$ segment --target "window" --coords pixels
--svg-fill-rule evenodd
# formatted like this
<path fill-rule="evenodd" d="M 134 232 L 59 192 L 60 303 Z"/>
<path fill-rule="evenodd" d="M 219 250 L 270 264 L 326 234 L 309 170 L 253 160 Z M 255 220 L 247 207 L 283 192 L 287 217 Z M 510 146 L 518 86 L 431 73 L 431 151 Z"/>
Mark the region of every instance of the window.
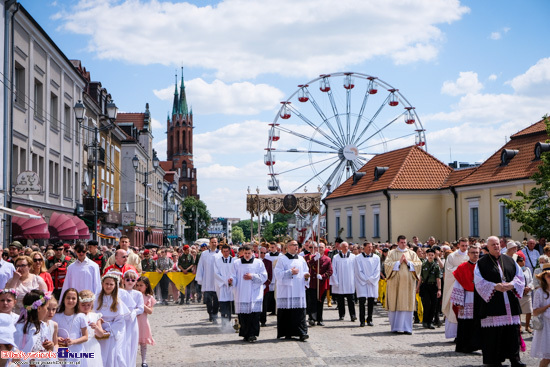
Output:
<path fill-rule="evenodd" d="M 365 214 L 360 214 L 359 219 L 359 230 L 360 232 L 359 237 L 363 238 L 366 237 L 365 234 Z"/>
<path fill-rule="evenodd" d="M 74 195 L 75 201 L 79 201 L 80 194 L 79 191 L 80 184 L 79 179 L 79 173 L 77 172 L 75 172 L 74 177 Z"/>
<path fill-rule="evenodd" d="M 55 162 L 50 160 L 49 163 L 49 193 L 52 195 L 59 195 L 59 177 L 60 179 L 59 170 L 59 164 Z"/>
<path fill-rule="evenodd" d="M 469 204 L 470 228 L 470 236 L 475 237 L 479 237 L 479 199 L 476 198 L 475 200 L 469 200 Z"/>
<path fill-rule="evenodd" d="M 19 173 L 27 170 L 27 160 L 26 149 L 20 148 L 19 153 L 19 162 L 20 166 L 19 169 Z"/>
<path fill-rule="evenodd" d="M 26 108 L 25 103 L 25 92 L 26 94 L 25 87 L 25 68 L 18 64 L 15 65 L 14 82 L 14 86 L 15 90 L 14 92 L 15 104 L 19 107 L 24 109 Z"/>
<path fill-rule="evenodd" d="M 508 216 L 509 212 L 510 212 L 508 208 L 502 203 L 501 202 L 499 206 L 500 220 L 500 236 L 503 237 L 510 237 L 510 219 Z"/>
<path fill-rule="evenodd" d="M 51 93 L 50 100 L 50 127 L 53 129 L 58 130 L 59 128 L 59 104 L 58 97 L 53 93 Z"/>
<path fill-rule="evenodd" d="M 340 209 L 334 211 L 335 213 L 335 231 L 334 235 L 335 237 L 339 237 L 340 235 L 341 224 L 340 219 Z"/>
<path fill-rule="evenodd" d="M 352 230 L 352 215 L 347 214 L 347 238 L 351 238 L 353 237 Z"/>
<path fill-rule="evenodd" d="M 379 205 L 375 205 L 377 206 L 373 206 L 373 238 L 380 238 L 380 209 Z"/>
<path fill-rule="evenodd" d="M 43 104 L 44 104 L 43 100 L 44 96 L 43 91 L 43 85 L 39 80 L 35 79 L 34 86 L 34 116 L 37 118 L 41 119 L 44 117 L 43 108 Z"/>
<path fill-rule="evenodd" d="M 72 135 L 71 130 L 72 125 L 71 120 L 71 109 L 68 105 L 64 105 L 64 136 L 65 138 L 70 140 Z"/>
<path fill-rule="evenodd" d="M 38 155 L 33 153 L 32 156 L 32 171 L 38 174 L 38 175 L 40 179 L 40 185 L 43 185 L 43 181 L 44 171 L 43 173 L 44 167 L 44 158 Z"/>
<path fill-rule="evenodd" d="M 68 199 L 73 197 L 72 196 L 72 181 L 71 183 L 72 177 L 72 171 L 71 169 L 67 167 L 63 167 L 63 197 Z"/>

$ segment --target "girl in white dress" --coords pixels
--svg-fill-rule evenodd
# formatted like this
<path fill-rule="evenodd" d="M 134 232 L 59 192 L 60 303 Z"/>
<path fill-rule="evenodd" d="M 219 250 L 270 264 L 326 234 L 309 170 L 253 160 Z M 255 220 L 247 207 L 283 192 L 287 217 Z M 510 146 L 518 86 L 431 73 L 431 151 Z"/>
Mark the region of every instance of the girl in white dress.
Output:
<path fill-rule="evenodd" d="M 58 303 L 56 299 L 53 297 L 47 302 L 47 315 L 45 321 L 47 323 L 49 330 L 49 340 L 53 341 L 54 347 L 54 352 L 57 353 L 58 347 L 57 335 L 58 331 L 58 325 L 53 319 L 57 311 Z M 53 358 L 48 360 L 51 361 L 57 360 L 57 358 Z"/>
<path fill-rule="evenodd" d="M 140 291 L 133 289 L 139 277 L 137 271 L 136 273 L 132 268 L 124 273 L 123 282 L 124 288 L 129 294 L 133 301 L 133 307 L 131 308 L 127 305 L 131 313 L 130 320 L 127 321 L 126 334 L 125 338 L 128 344 L 128 348 L 126 349 L 127 357 L 126 359 L 128 366 L 135 366 L 136 364 L 139 338 L 139 330 L 137 316 L 144 312 L 144 302 L 142 293 Z"/>
<path fill-rule="evenodd" d="M 80 353 L 85 352 L 84 348 L 84 344 L 88 339 L 87 321 L 84 315 L 78 312 L 78 307 L 79 303 L 77 290 L 73 288 L 69 288 L 64 292 L 58 312 L 54 315 L 53 319 L 58 325 L 58 341 L 59 347 L 63 347 L 68 348 L 68 353 Z M 79 362 L 81 366 L 86 366 L 86 358 L 67 358 L 63 361 L 70 362 Z M 72 363 L 65 366 L 75 366 Z"/>
<path fill-rule="evenodd" d="M 541 273 L 536 275 L 540 282 L 540 288 L 537 288 L 534 295 L 533 314 L 535 317 L 539 316 L 543 322 L 543 327 L 539 330 L 534 330 L 533 338 L 531 346 L 531 355 L 532 357 L 541 359 L 538 367 L 547 367 L 550 363 L 550 281 L 550 264 L 544 264 Z"/>
<path fill-rule="evenodd" d="M 23 306 L 20 318 L 16 325 L 16 330 L 14 336 L 14 340 L 18 350 L 24 352 L 45 352 L 54 350 L 54 343 L 49 339 L 50 335 L 50 331 L 48 325 L 45 321 L 47 314 L 47 306 L 50 296 L 45 294 L 39 290 L 32 290 L 24 296 L 22 302 Z M 27 366 L 31 364 L 40 365 L 39 360 L 28 360 L 20 365 Z"/>
<path fill-rule="evenodd" d="M 125 367 L 126 363 L 124 359 L 125 321 L 125 315 L 130 313 L 125 304 L 119 300 L 118 293 L 119 293 L 118 284 L 120 279 L 118 275 L 113 272 L 109 272 L 102 277 L 102 289 L 94 303 L 94 310 L 102 315 L 102 326 L 105 331 L 109 333 L 109 337 L 106 339 L 99 340 L 101 347 L 101 353 L 104 366 L 115 367 Z"/>
<path fill-rule="evenodd" d="M 94 353 L 94 357 L 87 360 L 87 367 L 102 367 L 103 363 L 101 353 L 101 347 L 96 337 L 103 337 L 105 333 L 101 326 L 101 314 L 93 312 L 93 307 L 95 296 L 93 292 L 89 290 L 84 290 L 79 293 L 79 311 L 86 317 L 88 328 L 88 340 L 84 345 L 85 353 Z"/>
<path fill-rule="evenodd" d="M 12 319 L 14 326 L 19 319 L 19 315 L 13 312 L 16 302 L 16 289 L 0 289 L 0 313 L 4 313 L 9 315 Z"/>

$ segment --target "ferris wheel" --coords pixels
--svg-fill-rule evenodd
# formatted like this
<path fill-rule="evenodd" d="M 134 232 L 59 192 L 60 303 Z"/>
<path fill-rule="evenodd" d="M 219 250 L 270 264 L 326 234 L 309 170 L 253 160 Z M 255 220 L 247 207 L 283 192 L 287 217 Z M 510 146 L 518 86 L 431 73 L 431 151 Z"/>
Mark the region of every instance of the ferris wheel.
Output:
<path fill-rule="evenodd" d="M 415 144 L 423 149 L 427 149 L 425 131 L 418 117 L 415 109 L 397 89 L 374 76 L 352 72 L 339 72 L 331 74 L 324 74 L 304 84 L 298 85 L 298 89 L 286 100 L 282 101 L 278 114 L 270 125 L 267 148 L 264 157 L 264 163 L 269 167 L 268 190 L 279 192 L 299 192 L 309 186 L 313 188 L 319 186 L 324 195 L 329 191 L 338 187 L 341 183 L 352 175 L 374 156 L 391 150 Z"/>

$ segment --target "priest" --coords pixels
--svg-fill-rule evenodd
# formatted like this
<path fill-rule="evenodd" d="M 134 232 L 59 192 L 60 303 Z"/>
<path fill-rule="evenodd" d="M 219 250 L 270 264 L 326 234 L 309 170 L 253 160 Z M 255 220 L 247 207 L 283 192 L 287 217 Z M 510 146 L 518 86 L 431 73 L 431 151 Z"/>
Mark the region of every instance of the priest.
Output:
<path fill-rule="evenodd" d="M 243 340 L 251 343 L 255 342 L 260 332 L 260 315 L 262 311 L 263 298 L 264 294 L 264 283 L 267 279 L 268 275 L 262 260 L 255 258 L 251 245 L 243 245 L 243 258 L 235 260 L 233 277 L 227 279 L 228 286 L 234 288 L 235 310 L 238 316 L 240 325 L 239 336 L 243 337 Z"/>
<path fill-rule="evenodd" d="M 474 318 L 474 273 L 475 267 L 480 255 L 480 248 L 476 245 L 470 245 L 468 249 L 468 261 L 459 265 L 453 274 L 456 279 L 451 294 L 450 301 L 452 305 L 452 312 L 457 314 L 457 330 L 456 345 L 455 352 L 470 353 L 480 349 L 480 320 Z"/>
<path fill-rule="evenodd" d="M 298 336 L 301 341 L 305 341 L 310 337 L 307 335 L 306 312 L 306 296 L 305 289 L 309 287 L 309 281 L 310 273 L 306 262 L 303 257 L 298 256 L 298 245 L 297 241 L 293 240 L 286 244 L 286 254 L 279 257 L 275 266 L 274 273 L 277 284 L 276 300 L 277 310 L 277 338 L 285 337 L 286 339 L 290 339 L 294 336 Z"/>
<path fill-rule="evenodd" d="M 356 321 L 355 305 L 354 301 L 355 285 L 355 270 L 354 265 L 355 255 L 349 251 L 349 244 L 343 241 L 340 245 L 340 251 L 334 255 L 332 264 L 333 268 L 333 273 L 330 279 L 330 283 L 332 286 L 332 292 L 334 297 L 337 301 L 339 317 L 339 320 L 343 320 L 345 315 L 345 301 L 347 300 L 350 317 L 352 322 Z"/>
<path fill-rule="evenodd" d="M 384 264 L 387 281 L 386 307 L 387 308 L 392 333 L 412 335 L 413 314 L 415 305 L 416 285 L 421 269 L 422 263 L 414 251 L 407 247 L 407 239 L 403 234 L 397 237 L 398 247 L 390 251 Z"/>
<path fill-rule="evenodd" d="M 215 287 L 214 265 L 216 258 L 220 258 L 221 254 L 217 248 L 218 244 L 218 241 L 216 237 L 212 237 L 210 240 L 209 248 L 201 253 L 197 268 L 195 279 L 200 286 L 201 284 L 201 290 L 204 294 L 204 300 L 206 304 L 207 312 L 209 315 L 209 321 L 217 325 L 217 317 L 219 305 Z"/>
<path fill-rule="evenodd" d="M 265 312 L 270 311 L 272 316 L 276 314 L 275 291 L 275 280 L 273 276 L 271 283 L 269 285 L 268 290 L 264 297 L 265 297 Z M 269 244 L 269 251 L 264 258 L 271 262 L 271 273 L 272 275 L 277 259 L 283 254 L 279 250 L 277 243 L 273 242 Z"/>
<path fill-rule="evenodd" d="M 309 289 L 306 290 L 306 294 L 308 298 L 308 304 L 307 302 L 309 321 L 309 326 L 314 326 L 316 322 L 320 326 L 324 326 L 323 317 L 323 307 L 324 301 L 328 288 L 329 280 L 333 272 L 330 258 L 324 254 L 325 252 L 325 244 L 322 242 L 319 243 L 313 242 L 312 252 L 304 257 L 308 264 L 310 271 L 310 276 Z"/>
<path fill-rule="evenodd" d="M 445 337 L 448 339 L 453 339 L 457 337 L 457 317 L 452 309 L 450 299 L 455 281 L 453 273 L 458 267 L 461 264 L 468 261 L 468 239 L 465 237 L 460 237 L 458 245 L 458 250 L 450 254 L 445 261 L 444 286 L 442 300 L 442 312 L 446 315 L 445 324 Z"/>
<path fill-rule="evenodd" d="M 481 330 L 483 361 L 484 364 L 500 366 L 505 359 L 510 359 L 512 366 L 527 366 L 520 361 L 520 319 L 521 309 L 519 301 L 524 289 L 524 278 L 522 270 L 511 257 L 501 254 L 500 250 L 499 237 L 492 236 L 487 239 L 487 246 L 489 253 L 481 258 L 477 263 L 474 272 L 475 293 L 474 304 L 474 317 L 481 319 Z"/>

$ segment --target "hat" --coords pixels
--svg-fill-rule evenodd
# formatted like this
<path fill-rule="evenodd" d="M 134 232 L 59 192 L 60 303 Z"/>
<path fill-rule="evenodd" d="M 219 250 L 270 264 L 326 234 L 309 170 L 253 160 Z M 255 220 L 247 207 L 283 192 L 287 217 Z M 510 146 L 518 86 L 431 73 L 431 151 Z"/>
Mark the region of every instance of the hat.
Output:
<path fill-rule="evenodd" d="M 189 245 L 184 245 L 183 248 L 183 250 L 186 250 L 190 248 Z"/>
<path fill-rule="evenodd" d="M 91 240 L 87 242 L 87 245 L 90 246 L 98 246 L 98 241 L 92 240 Z"/>
<path fill-rule="evenodd" d="M 199 246 L 202 248 L 202 247 L 206 247 L 209 246 L 205 243 L 203 243 Z"/>
<path fill-rule="evenodd" d="M 145 249 L 143 252 L 144 255 L 149 255 L 150 254 L 150 250 L 149 249 Z"/>
<path fill-rule="evenodd" d="M 430 249 L 426 250 L 426 254 L 429 253 L 434 253 L 435 255 L 435 250 L 432 248 L 428 248 Z"/>
<path fill-rule="evenodd" d="M 513 241 L 509 241 L 507 244 L 506 248 L 509 249 L 513 248 L 517 248 L 518 247 L 516 243 Z"/>
<path fill-rule="evenodd" d="M 381 251 L 383 252 L 387 252 L 390 250 L 387 248 L 385 248 Z"/>
<path fill-rule="evenodd" d="M 66 243 L 64 245 L 63 243 L 63 248 L 66 249 L 70 249 L 70 244 Z"/>
<path fill-rule="evenodd" d="M 53 248 L 55 250 L 59 249 L 63 249 L 64 247 L 65 246 L 61 243 L 57 243 L 59 244 L 55 244 Z"/>
<path fill-rule="evenodd" d="M 15 247 L 21 250 L 23 247 L 23 245 L 18 241 L 14 241 L 8 246 L 11 247 Z"/>

